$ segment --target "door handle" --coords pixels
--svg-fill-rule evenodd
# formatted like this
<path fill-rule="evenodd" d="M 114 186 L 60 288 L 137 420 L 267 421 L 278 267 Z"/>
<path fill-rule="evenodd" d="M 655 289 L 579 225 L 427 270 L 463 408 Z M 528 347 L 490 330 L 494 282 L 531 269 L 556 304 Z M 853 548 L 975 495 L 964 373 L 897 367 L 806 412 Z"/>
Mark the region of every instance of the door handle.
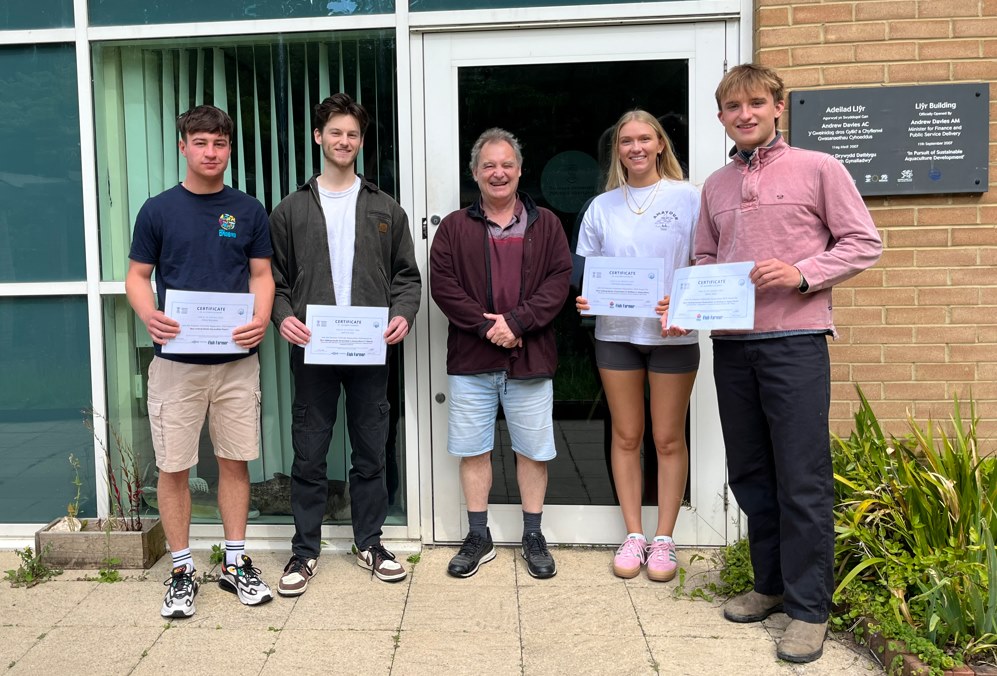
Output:
<path fill-rule="evenodd" d="M 445 402 L 446 398 L 445 394 L 441 392 L 439 392 L 435 395 L 435 399 L 438 403 L 442 403 L 441 404 Z"/>

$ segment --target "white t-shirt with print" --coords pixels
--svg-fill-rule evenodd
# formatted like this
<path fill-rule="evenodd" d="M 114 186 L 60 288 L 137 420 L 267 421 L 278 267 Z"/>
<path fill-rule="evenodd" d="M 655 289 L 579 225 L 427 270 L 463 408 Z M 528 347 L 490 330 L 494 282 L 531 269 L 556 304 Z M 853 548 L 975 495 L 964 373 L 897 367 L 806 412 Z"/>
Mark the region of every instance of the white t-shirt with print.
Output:
<path fill-rule="evenodd" d="M 664 287 L 666 294 L 670 293 L 675 268 L 689 266 L 692 256 L 692 239 L 700 208 L 700 194 L 698 189 L 687 182 L 662 178 L 653 197 L 656 185 L 639 188 L 626 187 L 630 194 L 629 207 L 622 186 L 597 196 L 584 214 L 575 253 L 584 256 L 664 258 Z M 595 336 L 599 341 L 628 342 L 641 345 L 690 344 L 698 342 L 698 335 L 694 331 L 685 336 L 665 338 L 661 336 L 660 319 L 652 318 L 597 316 Z M 643 213 L 637 215 L 632 209 L 641 209 L 648 200 L 652 200 Z"/>
<path fill-rule="evenodd" d="M 338 306 L 351 306 L 352 275 L 355 241 L 357 199 L 362 180 L 357 176 L 352 187 L 343 192 L 334 192 L 318 187 L 322 207 L 326 223 L 331 269 L 336 302 Z"/>

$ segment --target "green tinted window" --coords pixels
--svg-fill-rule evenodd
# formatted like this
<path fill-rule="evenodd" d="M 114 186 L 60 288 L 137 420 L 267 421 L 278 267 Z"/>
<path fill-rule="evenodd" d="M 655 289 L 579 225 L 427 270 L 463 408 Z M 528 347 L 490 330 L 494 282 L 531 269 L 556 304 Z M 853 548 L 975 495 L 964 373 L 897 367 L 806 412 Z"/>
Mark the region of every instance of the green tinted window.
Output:
<path fill-rule="evenodd" d="M 240 0 L 150 0 L 143 2 L 132 0 L 89 0 L 90 24 L 95 25 L 157 24 L 214 21 L 246 20 L 393 13 L 395 0 L 256 0 L 252 2 Z"/>
<path fill-rule="evenodd" d="M 211 103 L 228 111 L 235 123 L 226 183 L 259 199 L 270 212 L 288 193 L 321 169 L 322 154 L 312 135 L 312 106 L 336 90 L 348 93 L 363 104 L 372 116 L 356 169 L 390 194 L 398 194 L 397 99 L 393 88 L 396 63 L 393 30 L 314 35 L 238 37 L 95 44 L 93 50 L 99 212 L 103 279 L 124 279 L 135 215 L 147 198 L 177 184 L 187 171 L 177 151 L 176 115 L 199 103 Z M 158 509 L 154 456 L 147 404 L 148 370 L 154 351 L 147 332 L 122 295 L 103 299 L 108 415 L 118 434 L 131 449 L 143 473 L 142 503 L 150 512 Z M 289 367 L 289 344 L 271 328 L 259 351 L 261 391 L 261 440 L 259 457 L 249 463 L 251 506 L 250 523 L 291 523 L 289 476 L 294 455 L 291 439 L 293 384 Z M 342 397 L 328 457 L 329 500 L 326 521 L 339 526 L 351 523 L 347 481 L 351 455 Z M 193 520 L 198 523 L 217 523 L 218 470 L 207 424 L 199 440 L 198 461 L 191 474 Z M 387 525 L 405 525 L 405 421 L 393 415 L 385 457 L 390 506 Z M 404 410 L 401 354 L 389 352 L 392 378 L 388 396 L 393 414 Z M 117 472 L 121 460 L 116 455 L 111 461 Z"/>
<path fill-rule="evenodd" d="M 532 2 L 525 0 L 409 0 L 411 11 L 465 10 L 476 9 L 491 9 L 548 6 L 570 6 L 600 4 L 617 4 L 630 3 L 632 0 L 539 0 Z"/>
<path fill-rule="evenodd" d="M 21 2 L 14 0 L 9 0 L 0 4 L 0 30 L 34 29 L 72 27 L 74 22 L 73 5 L 72 0 L 35 0 L 31 2 Z"/>
<path fill-rule="evenodd" d="M 44 298 L 0 298 L 0 371 L 5 386 L 0 388 L 0 522 L 13 523 L 47 522 L 66 514 L 66 506 L 75 495 L 74 471 L 68 459 L 71 453 L 79 461 L 82 486 L 80 514 L 91 517 L 96 516 L 93 437 L 84 424 L 84 411 L 90 407 L 91 391 L 87 306 L 85 297 L 48 297 Z"/>
<path fill-rule="evenodd" d="M 0 47 L 0 209 L 0 282 L 27 282 L 80 280 L 85 278 L 80 137 L 75 56 L 73 45 Z"/>

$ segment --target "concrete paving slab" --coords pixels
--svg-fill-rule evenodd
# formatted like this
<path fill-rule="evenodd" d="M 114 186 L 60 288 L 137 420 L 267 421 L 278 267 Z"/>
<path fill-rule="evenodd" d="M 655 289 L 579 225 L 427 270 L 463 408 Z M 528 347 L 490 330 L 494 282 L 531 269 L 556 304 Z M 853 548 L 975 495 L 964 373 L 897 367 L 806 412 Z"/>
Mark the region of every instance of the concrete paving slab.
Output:
<path fill-rule="evenodd" d="M 40 639 L 44 632 L 36 627 L 26 627 L 0 626 L 0 669 L 6 669 L 28 652 Z"/>
<path fill-rule="evenodd" d="M 719 604 L 699 600 L 677 599 L 667 587 L 657 589 L 629 588 L 630 595 L 645 634 L 651 636 L 687 637 L 738 636 L 741 630 L 752 631 L 760 636 L 765 634 L 765 630 L 760 624 L 750 625 L 737 625 L 724 620 Z"/>
<path fill-rule="evenodd" d="M 678 676 L 700 676 L 704 673 L 733 674 L 740 676 L 767 676 L 792 673 L 780 670 L 780 666 L 787 665 L 775 659 L 775 645 L 762 633 L 757 632 L 749 638 L 731 638 L 727 636 L 697 637 L 648 637 L 647 641 L 654 659 L 661 673 Z"/>
<path fill-rule="evenodd" d="M 60 583 L 46 582 L 29 589 L 21 588 L 11 588 L 6 584 L 0 584 L 0 623 L 7 625 L 41 627 L 52 627 L 81 602 L 97 586 L 96 582 L 70 582 Z"/>
<path fill-rule="evenodd" d="M 16 569 L 22 562 L 19 556 L 13 551 L 0 551 L 0 573 L 6 572 L 7 570 Z"/>
<path fill-rule="evenodd" d="M 800 670 L 796 673 L 807 674 L 839 674 L 851 676 L 864 676 L 884 674 L 882 667 L 869 650 L 850 641 L 844 637 L 838 638 L 831 634 L 825 642 L 824 653 L 820 660 L 807 666 L 811 667 L 811 671 Z"/>
<path fill-rule="evenodd" d="M 59 627 L 88 626 L 112 628 L 123 627 L 149 627 L 161 629 L 167 621 L 159 614 L 166 588 L 147 581 L 128 580 L 115 583 L 100 583 L 95 586 L 84 602 L 71 609 L 58 623 Z"/>
<path fill-rule="evenodd" d="M 285 630 L 319 629 L 324 630 L 397 630 L 400 625 L 409 591 L 409 579 L 391 585 L 371 577 L 368 571 L 357 578 L 351 577 L 353 584 L 312 588 L 311 581 L 306 593 L 294 599 L 277 598 L 274 603 L 283 606 L 291 606 L 290 614 L 283 626 Z M 324 571 L 314 578 L 317 583 Z"/>
<path fill-rule="evenodd" d="M 155 642 L 162 629 L 143 627 L 120 627 L 111 635 L 103 627 L 58 627 L 51 630 L 26 653 L 16 663 L 7 673 L 14 675 L 58 674 L 62 676 L 83 676 L 129 674 L 141 660 L 143 652 Z"/>
<path fill-rule="evenodd" d="M 172 558 L 168 550 L 149 570 L 133 569 L 123 569 L 119 572 L 130 579 L 142 578 L 163 581 L 170 577 L 172 566 Z M 192 552 L 196 572 L 200 574 L 211 571 L 214 567 L 209 561 L 212 552 L 203 550 L 197 550 Z M 65 574 L 80 577 L 86 575 L 93 576 L 97 572 L 92 570 L 67 570 Z"/>
<path fill-rule="evenodd" d="M 426 674 L 487 674 L 491 676 L 518 676 L 522 675 L 521 662 L 521 648 L 518 634 L 507 631 L 470 632 L 462 635 L 457 641 L 451 632 L 443 631 L 416 631 L 401 631 L 390 676 L 422 676 Z"/>
<path fill-rule="evenodd" d="M 523 675 L 528 676 L 546 676 L 552 674 L 562 674 L 604 676 L 608 674 L 656 674 L 648 647 L 643 637 L 569 635 L 558 633 L 523 633 Z M 662 670 L 662 674 L 671 674 Z"/>
<path fill-rule="evenodd" d="M 467 578 L 454 578 L 447 573 L 447 566 L 451 558 L 459 552 L 459 547 L 427 546 L 422 550 L 419 563 L 415 567 L 410 566 L 414 586 L 426 585 L 455 584 L 474 587 L 516 585 L 516 559 L 519 550 L 510 547 L 496 547 L 496 558 L 480 567 L 476 574 Z"/>
<path fill-rule="evenodd" d="M 413 585 L 406 608 L 401 628 L 408 631 L 440 632 L 444 634 L 462 632 L 519 632 L 519 613 L 516 588 L 510 585 L 500 587 L 486 586 L 473 587 L 460 585 L 459 581 L 443 585 Z"/>
<path fill-rule="evenodd" d="M 641 577 L 623 582 L 611 574 L 612 548 L 569 547 L 553 549 L 561 570 L 553 580 L 539 581 L 529 577 L 516 549 L 501 547 L 497 559 L 472 578 L 461 580 L 447 576 L 444 570 L 456 547 L 427 547 L 406 581 L 393 585 L 383 583 L 355 565 L 353 556 L 329 551 L 305 595 L 250 609 L 212 582 L 202 587 L 194 619 L 167 622 L 158 615 L 168 569 L 167 558 L 147 574 L 114 584 L 75 581 L 81 570 L 26 591 L 0 585 L 0 669 L 12 662 L 25 673 L 75 673 L 76 661 L 66 667 L 66 656 L 80 654 L 86 676 L 109 674 L 126 665 L 137 674 L 158 674 L 174 670 L 178 654 L 185 654 L 184 673 L 218 675 L 221 658 L 228 673 L 277 674 L 304 672 L 334 673 L 361 668 L 376 674 L 442 673 L 605 674 L 653 673 L 655 663 L 662 674 L 703 673 L 835 675 L 883 674 L 868 652 L 843 641 L 827 640 L 824 658 L 810 665 L 788 665 L 775 659 L 776 642 L 789 619 L 778 613 L 763 623 L 742 626 L 723 621 L 720 604 L 676 597 L 676 583 L 656 584 Z M 254 559 L 274 587 L 288 552 L 261 552 Z M 123 632 L 127 648 L 105 669 L 109 630 L 118 644 Z M 702 562 L 691 562 L 692 550 L 680 550 L 680 561 L 693 570 L 702 569 Z M 209 570 L 206 551 L 196 555 L 202 571 Z"/>
<path fill-rule="evenodd" d="M 163 674 L 182 673 L 186 676 L 217 676 L 221 674 L 258 674 L 271 654 L 278 635 L 270 631 L 236 630 L 200 628 L 181 631 L 170 629 L 163 632 L 131 673 L 135 676 L 159 676 Z"/>
<path fill-rule="evenodd" d="M 727 636 L 700 638 L 686 637 L 679 641 L 672 637 L 648 637 L 648 643 L 662 674 L 698 676 L 705 672 L 724 674 L 735 673 L 739 676 L 771 676 L 775 675 L 826 676 L 875 676 L 883 673 L 876 665 L 839 644 L 833 646 L 829 641 L 825 646 L 825 655 L 820 660 L 804 665 L 793 664 L 779 660 L 776 656 L 776 644 L 771 640 L 757 634 L 752 638 L 740 639 Z M 729 670 L 736 663 L 736 670 Z"/>
<path fill-rule="evenodd" d="M 394 632 L 290 630 L 280 631 L 273 648 L 274 652 L 269 656 L 260 676 L 283 676 L 287 674 L 338 674 L 345 673 L 388 674 L 391 670 L 392 660 L 395 649 Z"/>
<path fill-rule="evenodd" d="M 612 569 L 613 549 L 602 547 L 579 547 L 557 546 L 550 549 L 557 566 L 557 574 L 553 578 L 541 580 L 531 578 L 526 571 L 525 563 L 516 551 L 520 573 L 518 583 L 524 587 L 537 585 L 554 586 L 586 587 L 612 585 L 622 585 L 622 580 L 613 575 Z"/>
<path fill-rule="evenodd" d="M 625 585 L 619 585 L 596 587 L 538 586 L 520 587 L 519 592 L 520 620 L 524 637 L 536 634 L 559 634 L 634 638 L 641 636 L 641 630 L 635 610 Z"/>

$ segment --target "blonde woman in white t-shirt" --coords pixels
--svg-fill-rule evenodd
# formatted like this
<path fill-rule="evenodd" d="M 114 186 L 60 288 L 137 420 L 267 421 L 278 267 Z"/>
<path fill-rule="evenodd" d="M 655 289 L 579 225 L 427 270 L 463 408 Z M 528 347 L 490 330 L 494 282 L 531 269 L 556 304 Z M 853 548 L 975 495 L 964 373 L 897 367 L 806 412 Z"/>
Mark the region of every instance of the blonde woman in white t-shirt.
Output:
<path fill-rule="evenodd" d="M 614 557 L 614 574 L 626 578 L 635 577 L 646 563 L 648 578 L 666 582 L 674 577 L 677 567 L 673 532 L 685 490 L 688 465 L 685 425 L 690 397 L 699 363 L 698 337 L 695 332 L 679 337 L 662 338 L 659 319 L 609 316 L 596 317 L 596 359 L 612 419 L 611 461 L 613 477 L 628 535 Z M 670 289 L 674 270 L 691 264 L 693 231 L 698 217 L 700 201 L 698 190 L 685 181 L 669 140 L 657 119 L 643 110 L 624 113 L 615 126 L 606 192 L 596 197 L 584 215 L 578 239 L 577 254 L 587 257 L 661 257 L 665 264 L 664 288 Z M 647 543 L 641 520 L 642 488 L 641 444 L 644 434 L 645 384 L 649 385 L 651 422 L 658 463 L 658 519 L 653 540 Z M 575 306 L 582 314 L 591 309 L 587 299 L 579 295 Z"/>

